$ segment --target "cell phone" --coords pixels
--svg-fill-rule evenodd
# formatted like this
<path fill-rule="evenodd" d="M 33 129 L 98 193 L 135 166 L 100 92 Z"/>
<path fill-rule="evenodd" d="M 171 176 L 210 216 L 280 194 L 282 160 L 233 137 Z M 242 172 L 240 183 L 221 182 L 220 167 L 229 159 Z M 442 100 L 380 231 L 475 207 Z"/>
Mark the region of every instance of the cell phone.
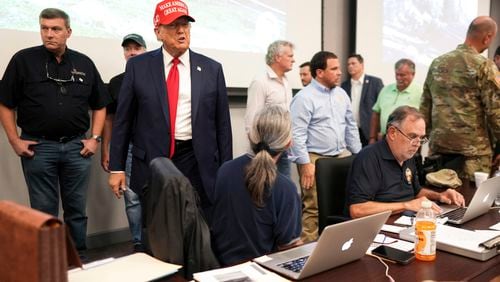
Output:
<path fill-rule="evenodd" d="M 401 264 L 405 265 L 411 262 L 415 257 L 413 253 L 408 252 L 404 251 L 384 245 L 381 245 L 376 248 L 372 250 L 372 254 L 391 261 Z"/>

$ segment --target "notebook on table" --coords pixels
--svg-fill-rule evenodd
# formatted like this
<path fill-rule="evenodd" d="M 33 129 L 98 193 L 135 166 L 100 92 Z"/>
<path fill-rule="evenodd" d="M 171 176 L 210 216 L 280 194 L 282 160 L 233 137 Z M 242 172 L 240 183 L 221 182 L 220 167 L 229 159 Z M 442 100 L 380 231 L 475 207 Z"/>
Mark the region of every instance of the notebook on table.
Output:
<path fill-rule="evenodd" d="M 440 217 L 447 217 L 449 222 L 455 224 L 462 224 L 488 212 L 494 201 L 496 197 L 500 192 L 500 177 L 493 177 L 482 182 L 476 191 L 471 201 L 467 207 L 443 206 L 445 212 L 440 215 Z"/>
<path fill-rule="evenodd" d="M 486 249 L 479 244 L 500 234 L 500 231 L 483 231 L 481 230 L 477 231 L 464 229 L 445 225 L 438 224 L 436 232 L 436 245 L 438 250 L 446 251 L 455 254 L 475 259 L 481 261 L 485 261 L 497 255 L 498 254 L 496 249 Z M 399 232 L 399 237 L 404 240 L 411 241 L 415 241 L 415 234 L 413 226 Z"/>
<path fill-rule="evenodd" d="M 265 267 L 285 276 L 296 280 L 304 278 L 359 259 L 364 255 L 390 214 L 390 210 L 385 212 L 328 226 L 323 231 L 317 242 L 311 243 L 288 250 L 271 254 L 257 258 L 254 261 Z"/>

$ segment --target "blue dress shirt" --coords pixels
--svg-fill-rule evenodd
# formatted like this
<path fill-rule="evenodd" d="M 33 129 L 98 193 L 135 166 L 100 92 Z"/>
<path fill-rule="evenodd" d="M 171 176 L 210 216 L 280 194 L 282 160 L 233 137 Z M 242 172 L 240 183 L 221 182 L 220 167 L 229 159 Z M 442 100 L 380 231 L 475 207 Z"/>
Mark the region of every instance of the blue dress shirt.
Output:
<path fill-rule="evenodd" d="M 353 153 L 359 153 L 361 146 L 358 128 L 352 112 L 350 99 L 345 91 L 339 87 L 335 87 L 332 89 L 327 88 L 313 79 L 311 83 L 300 91 L 292 100 L 291 105 L 291 109 L 293 140 L 289 159 L 299 164 L 305 164 L 310 162 L 309 156 L 309 152 L 327 156 L 334 156 L 339 154 L 346 149 Z"/>

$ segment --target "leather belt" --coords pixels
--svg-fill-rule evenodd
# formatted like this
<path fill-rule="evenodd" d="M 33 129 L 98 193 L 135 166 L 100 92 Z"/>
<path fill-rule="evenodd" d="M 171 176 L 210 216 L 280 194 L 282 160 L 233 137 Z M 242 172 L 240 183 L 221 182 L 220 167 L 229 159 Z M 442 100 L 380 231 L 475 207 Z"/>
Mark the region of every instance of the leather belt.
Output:
<path fill-rule="evenodd" d="M 42 136 L 39 138 L 51 141 L 54 141 L 60 143 L 66 143 L 84 134 L 77 134 L 79 135 L 67 136 Z"/>
<path fill-rule="evenodd" d="M 190 140 L 175 140 L 175 147 L 176 151 L 181 150 L 187 148 L 192 148 L 192 139 L 188 139 Z"/>
<path fill-rule="evenodd" d="M 331 155 L 325 155 L 313 152 L 309 152 L 310 154 L 314 154 L 319 156 L 326 157 L 335 158 L 339 156 L 341 154 Z"/>

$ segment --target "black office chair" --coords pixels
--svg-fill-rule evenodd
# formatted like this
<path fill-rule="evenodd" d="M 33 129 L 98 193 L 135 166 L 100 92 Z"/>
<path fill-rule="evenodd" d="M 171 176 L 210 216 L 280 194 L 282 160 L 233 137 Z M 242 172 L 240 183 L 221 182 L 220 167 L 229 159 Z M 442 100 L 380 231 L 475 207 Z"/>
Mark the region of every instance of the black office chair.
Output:
<path fill-rule="evenodd" d="M 204 271 L 219 267 L 219 264 L 210 246 L 210 231 L 196 203 L 195 191 L 190 182 L 175 166 L 170 159 L 163 157 L 157 157 L 150 164 L 151 171 L 141 204 L 143 208 L 143 218 L 146 229 L 146 234 L 151 253 L 156 258 L 171 263 L 182 265 L 185 279 L 191 280 L 193 273 Z"/>
<path fill-rule="evenodd" d="M 346 158 L 321 158 L 316 161 L 315 165 L 316 169 L 315 174 L 316 188 L 317 186 L 319 233 L 321 234 L 322 230 L 328 225 L 334 224 L 348 220 L 349 218 L 344 216 L 345 194 L 345 190 L 348 173 L 353 160 L 355 156 L 350 156 Z"/>

